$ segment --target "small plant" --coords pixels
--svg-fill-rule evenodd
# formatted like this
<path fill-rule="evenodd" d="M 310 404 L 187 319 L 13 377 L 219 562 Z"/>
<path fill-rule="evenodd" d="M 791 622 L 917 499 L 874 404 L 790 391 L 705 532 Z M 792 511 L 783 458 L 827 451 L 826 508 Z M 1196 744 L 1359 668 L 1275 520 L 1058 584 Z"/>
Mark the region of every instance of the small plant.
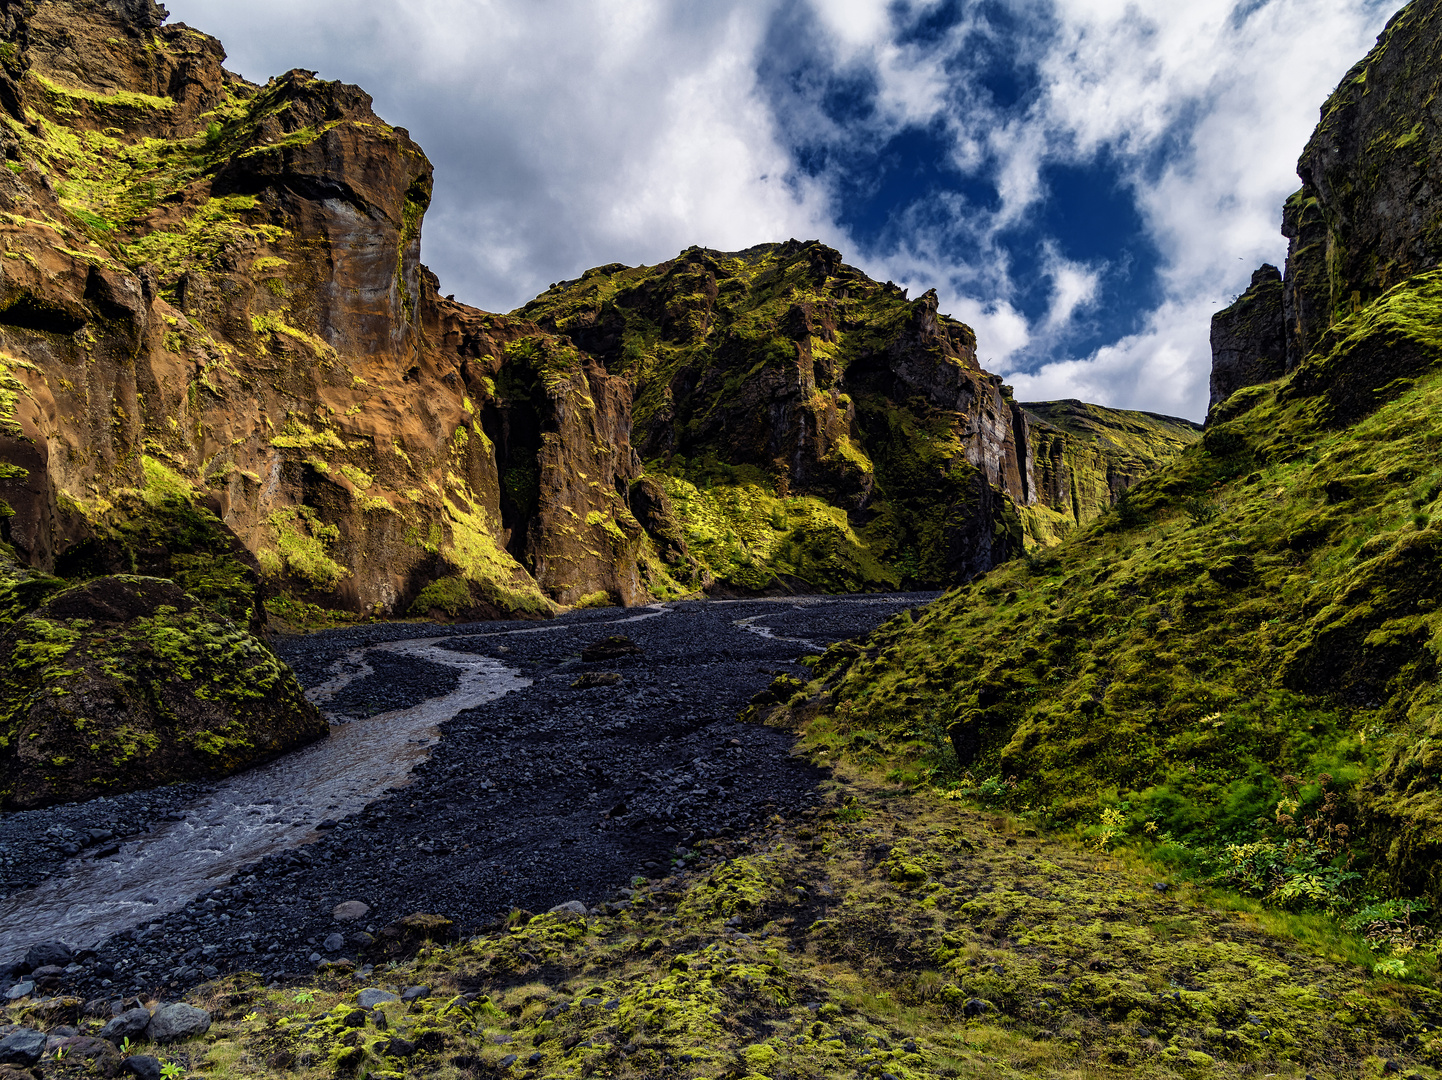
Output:
<path fill-rule="evenodd" d="M 297 992 L 293 999 L 295 1003 L 303 1004 L 313 1002 L 315 998 L 315 994 L 314 990 L 304 989 Z"/>
<path fill-rule="evenodd" d="M 248 1013 L 242 1018 L 242 1022 L 252 1022 L 258 1018 L 258 1013 L 253 1011 Z"/>
<path fill-rule="evenodd" d="M 1407 978 L 1410 972 L 1405 962 L 1399 959 L 1393 958 L 1379 961 L 1373 969 L 1376 974 L 1389 978 L 1400 979 Z"/>
<path fill-rule="evenodd" d="M 123 1038 L 119 1048 L 123 1056 L 130 1054 L 131 1045 L 130 1038 L 127 1036 Z"/>
<path fill-rule="evenodd" d="M 206 127 L 205 138 L 207 148 L 212 147 L 219 143 L 223 135 L 223 127 L 219 122 L 213 121 Z"/>
<path fill-rule="evenodd" d="M 168 1062 L 161 1066 L 161 1076 L 168 1080 L 174 1080 L 174 1078 L 182 1075 L 184 1071 L 181 1066 L 173 1062 Z"/>
<path fill-rule="evenodd" d="M 1117 835 L 1125 831 L 1126 823 L 1125 815 L 1118 809 L 1113 807 L 1108 807 L 1101 813 L 1101 831 L 1094 836 L 1090 842 L 1096 850 L 1104 852 L 1109 850 Z"/>
<path fill-rule="evenodd" d="M 1211 522 L 1218 516 L 1219 509 L 1216 503 L 1210 498 L 1198 496 L 1186 499 L 1182 505 L 1183 512 L 1194 524 L 1203 525 Z"/>
<path fill-rule="evenodd" d="M 836 810 L 836 819 L 843 822 L 854 823 L 863 820 L 867 815 L 867 811 L 858 801 L 855 796 L 849 796 L 845 804 Z"/>

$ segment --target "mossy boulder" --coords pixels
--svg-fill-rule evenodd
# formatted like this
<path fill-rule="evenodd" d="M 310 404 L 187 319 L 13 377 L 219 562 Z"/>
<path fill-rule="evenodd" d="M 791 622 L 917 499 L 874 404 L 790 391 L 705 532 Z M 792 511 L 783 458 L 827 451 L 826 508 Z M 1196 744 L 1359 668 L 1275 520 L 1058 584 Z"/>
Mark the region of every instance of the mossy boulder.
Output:
<path fill-rule="evenodd" d="M 47 597 L 30 611 L 15 612 L 0 628 L 0 806 L 30 808 L 184 780 L 224 776 L 325 736 L 327 727 L 286 666 L 249 630 L 206 608 L 170 580 L 111 574 L 70 587 L 11 567 L 4 589 L 9 596 Z"/>

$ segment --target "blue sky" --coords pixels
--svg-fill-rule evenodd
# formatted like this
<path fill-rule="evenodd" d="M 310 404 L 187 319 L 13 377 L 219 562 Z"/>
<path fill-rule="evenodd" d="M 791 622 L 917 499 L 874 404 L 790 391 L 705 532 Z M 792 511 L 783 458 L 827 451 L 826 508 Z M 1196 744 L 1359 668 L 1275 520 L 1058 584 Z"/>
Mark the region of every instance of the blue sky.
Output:
<path fill-rule="evenodd" d="M 555 281 L 604 262 L 656 263 L 695 243 L 729 250 L 791 237 L 825 240 L 876 278 L 939 293 L 944 309 L 977 328 L 980 359 L 1031 400 L 1066 396 L 1199 418 L 1207 400 L 1209 316 L 1241 290 L 1260 261 L 1281 262 L 1280 203 L 1298 184 L 1294 165 L 1328 92 L 1370 46 L 1399 0 L 842 0 L 185 0 L 169 0 L 173 16 L 222 39 L 232 68 L 257 81 L 297 66 L 365 86 L 387 120 L 409 128 L 437 166 L 437 197 L 424 229 L 423 254 L 449 293 L 491 310 L 511 310 Z"/>

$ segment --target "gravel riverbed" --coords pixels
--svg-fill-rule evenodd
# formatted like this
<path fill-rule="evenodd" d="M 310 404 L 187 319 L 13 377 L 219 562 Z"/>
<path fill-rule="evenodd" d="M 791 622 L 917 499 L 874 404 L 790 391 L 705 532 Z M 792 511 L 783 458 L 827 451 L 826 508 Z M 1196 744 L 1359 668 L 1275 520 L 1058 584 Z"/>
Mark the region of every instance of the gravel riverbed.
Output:
<path fill-rule="evenodd" d="M 807 677 L 797 659 L 831 642 L 864 635 L 891 615 L 933 600 L 934 593 L 675 604 L 646 609 L 584 611 L 546 622 L 460 625 L 378 624 L 287 639 L 277 647 L 307 687 L 329 687 L 320 703 L 332 718 L 363 725 L 455 695 L 468 676 L 456 664 L 504 672 L 503 696 L 440 722 L 440 739 L 411 738 L 395 755 L 419 760 L 408 776 L 346 817 L 292 822 L 281 849 L 234 871 L 203 893 L 164 897 L 166 880 L 138 882 L 158 905 L 153 919 L 140 911 L 102 941 L 71 940 L 76 960 L 36 991 L 107 997 L 175 994 L 220 972 L 252 969 L 275 979 L 310 971 L 319 962 L 356 956 L 365 935 L 415 911 L 444 915 L 464 934 L 519 906 L 536 912 L 572 900 L 596 908 L 639 875 L 659 876 L 698 839 L 736 834 L 775 812 L 800 809 L 816 798 L 817 771 L 791 756 L 792 736 L 736 717 L 779 673 Z M 47 904 L 65 905 L 68 881 L 79 891 L 87 862 L 106 859 L 119 878 L 147 871 L 129 852 L 226 786 L 188 784 L 0 818 L 0 901 L 33 916 L 25 936 L 0 926 L 0 992 L 28 978 L 15 961 L 37 940 L 67 940 L 63 933 L 45 934 Z M 588 664 L 582 649 L 614 633 L 629 637 L 641 652 Z M 572 685 L 586 672 L 619 674 L 614 684 L 576 690 Z M 352 900 L 369 909 L 357 920 L 339 924 L 332 910 Z M 401 650 L 408 640 L 424 644 L 426 658 Z"/>

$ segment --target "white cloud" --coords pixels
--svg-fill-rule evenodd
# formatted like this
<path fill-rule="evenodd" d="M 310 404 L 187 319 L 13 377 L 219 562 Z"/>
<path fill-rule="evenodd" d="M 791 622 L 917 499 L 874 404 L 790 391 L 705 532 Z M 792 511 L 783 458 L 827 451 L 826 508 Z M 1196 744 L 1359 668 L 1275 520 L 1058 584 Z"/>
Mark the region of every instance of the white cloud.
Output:
<path fill-rule="evenodd" d="M 823 237 L 842 245 L 845 238 L 831 225 L 826 194 L 814 185 L 787 184 L 792 162 L 775 137 L 772 116 L 756 92 L 755 60 L 773 6 L 765 1 L 717 0 L 704 6 L 652 0 L 330 0 L 297 5 L 290 0 L 171 0 L 173 14 L 222 39 L 232 54 L 231 65 L 255 81 L 297 65 L 360 84 L 375 96 L 380 115 L 407 127 L 437 164 L 435 203 L 424 224 L 423 256 L 440 273 L 443 288 L 487 309 L 508 311 L 556 281 L 603 262 L 656 262 L 694 244 L 735 249 L 772 239 Z"/>
<path fill-rule="evenodd" d="M 824 239 L 878 278 L 893 278 L 917 292 L 935 286 L 946 307 L 978 330 L 980 355 L 1032 396 L 1067 395 L 1200 417 L 1206 401 L 1208 316 L 1243 288 L 1257 263 L 1285 255 L 1278 228 L 1281 202 L 1297 185 L 1294 163 L 1329 90 L 1368 47 L 1394 0 L 1266 0 L 1243 19 L 1234 0 L 1004 0 L 1015 19 L 1010 29 L 989 28 L 976 8 L 956 27 L 922 40 L 898 38 L 898 29 L 939 8 L 936 0 L 311 0 L 167 0 L 175 16 L 223 39 L 237 69 L 257 81 L 297 65 L 365 86 L 386 118 L 409 127 L 437 164 L 437 197 L 425 225 L 424 252 L 448 290 L 490 309 L 509 309 L 559 279 L 605 261 L 656 262 L 694 243 L 732 249 L 792 236 Z M 1077 327 L 1095 315 L 1105 268 L 1066 259 L 1058 247 L 1040 261 L 1039 280 L 1018 280 L 1011 230 L 1029 225 L 1047 193 L 1041 177 L 1047 163 L 1084 163 L 1104 147 L 1119 164 L 1161 259 L 1159 299 L 1132 334 L 1090 355 L 1070 355 Z M 839 205 L 826 173 L 809 180 L 795 167 L 790 142 L 805 138 L 864 154 L 911 125 L 946 129 L 957 167 L 996 188 L 994 206 L 950 192 L 894 211 L 888 248 L 861 252 L 836 223 Z M 793 35 L 784 46 L 812 59 L 815 84 L 787 99 L 795 114 L 776 115 L 774 88 L 758 84 L 758 64 L 778 47 L 776 26 Z M 979 40 L 1007 62 L 1031 66 L 1037 81 L 1019 105 L 996 104 L 980 82 Z M 839 74 L 869 75 L 876 94 L 864 119 L 839 119 L 821 106 L 826 65 Z M 1028 322 L 1022 297 L 1047 297 L 1047 308 Z"/>

